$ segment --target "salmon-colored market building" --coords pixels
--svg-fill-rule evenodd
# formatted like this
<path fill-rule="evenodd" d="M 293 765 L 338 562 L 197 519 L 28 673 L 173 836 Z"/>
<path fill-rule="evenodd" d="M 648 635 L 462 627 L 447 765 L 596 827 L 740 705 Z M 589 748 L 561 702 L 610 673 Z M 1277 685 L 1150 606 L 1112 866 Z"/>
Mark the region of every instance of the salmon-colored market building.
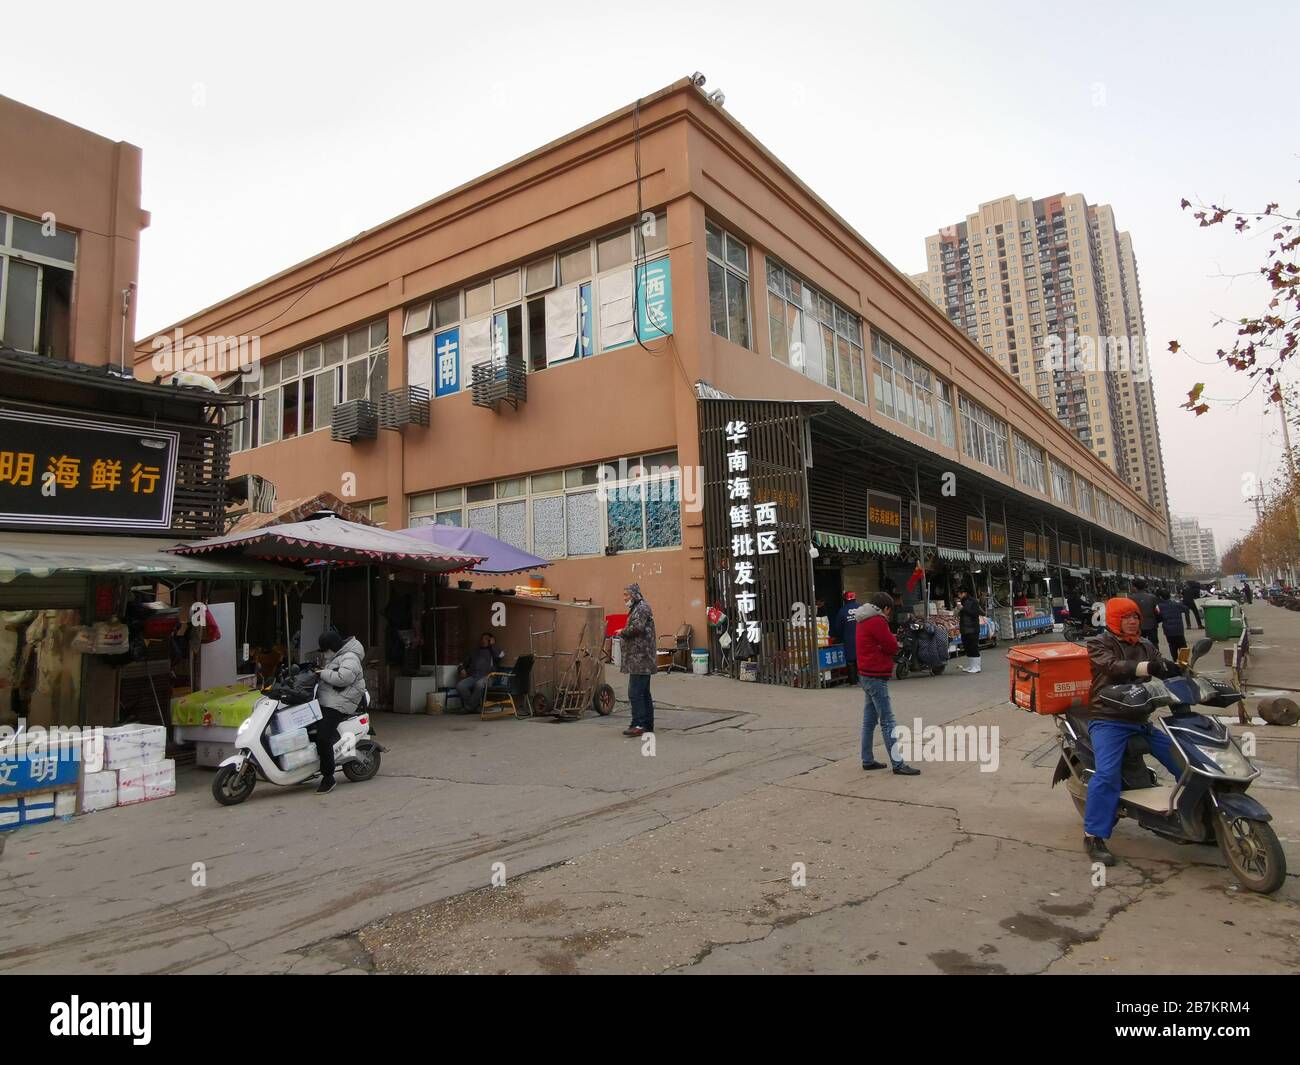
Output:
<path fill-rule="evenodd" d="M 1072 578 L 1101 589 L 1130 575 L 1174 576 L 1165 518 L 1113 473 L 826 204 L 688 78 L 136 342 L 136 375 L 150 378 L 175 367 L 159 357 L 194 339 L 210 354 L 216 338 L 248 338 L 242 350 L 260 356 L 249 374 L 211 374 L 251 399 L 231 428 L 234 474 L 259 474 L 286 500 L 332 491 L 391 529 L 433 522 L 475 527 L 553 562 L 545 582 L 564 598 L 588 598 L 617 613 L 624 584 L 639 581 L 664 635 L 690 624 L 694 643 L 705 647 L 710 604 L 729 614 L 732 633 L 752 636 L 761 679 L 802 685 L 810 679 L 797 605 L 836 607 L 845 590 L 903 589 L 919 561 L 935 596 L 964 581 L 1000 595 L 1012 584 L 1055 595 Z"/>

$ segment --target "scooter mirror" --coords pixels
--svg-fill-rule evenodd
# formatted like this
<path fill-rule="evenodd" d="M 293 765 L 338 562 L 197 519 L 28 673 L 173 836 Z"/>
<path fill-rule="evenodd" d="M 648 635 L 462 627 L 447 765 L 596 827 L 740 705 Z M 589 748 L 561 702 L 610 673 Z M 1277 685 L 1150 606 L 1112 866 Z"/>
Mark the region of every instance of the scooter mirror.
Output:
<path fill-rule="evenodd" d="M 1200 658 L 1212 650 L 1214 641 L 1208 638 L 1204 638 L 1196 642 L 1193 648 L 1190 661 L 1193 664 Z"/>

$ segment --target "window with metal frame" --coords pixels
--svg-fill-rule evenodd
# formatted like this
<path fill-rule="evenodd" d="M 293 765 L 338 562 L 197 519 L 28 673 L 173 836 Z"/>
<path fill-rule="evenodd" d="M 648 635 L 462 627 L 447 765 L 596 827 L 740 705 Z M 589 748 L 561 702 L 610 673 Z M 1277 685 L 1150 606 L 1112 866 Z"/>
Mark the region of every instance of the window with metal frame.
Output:
<path fill-rule="evenodd" d="M 1009 473 L 1008 454 L 1008 427 L 1005 422 L 962 393 L 958 398 L 958 407 L 961 420 L 963 453 L 969 457 L 1000 472 Z"/>
<path fill-rule="evenodd" d="M 51 358 L 69 359 L 72 305 L 78 238 L 74 231 L 7 212 L 0 212 L 0 343 L 20 351 L 37 353 Z"/>
<path fill-rule="evenodd" d="M 749 309 L 749 248 L 744 242 L 713 222 L 706 221 L 706 267 L 708 276 L 710 327 L 712 332 L 743 347 L 752 349 Z"/>
<path fill-rule="evenodd" d="M 1013 431 L 1013 440 L 1016 456 L 1017 478 L 1024 484 L 1043 494 L 1047 493 L 1044 451 L 1033 444 L 1019 433 Z"/>
<path fill-rule="evenodd" d="M 773 357 L 812 378 L 862 403 L 866 403 L 866 383 L 861 318 L 820 292 L 778 261 L 769 257 L 766 262 L 769 333 Z"/>

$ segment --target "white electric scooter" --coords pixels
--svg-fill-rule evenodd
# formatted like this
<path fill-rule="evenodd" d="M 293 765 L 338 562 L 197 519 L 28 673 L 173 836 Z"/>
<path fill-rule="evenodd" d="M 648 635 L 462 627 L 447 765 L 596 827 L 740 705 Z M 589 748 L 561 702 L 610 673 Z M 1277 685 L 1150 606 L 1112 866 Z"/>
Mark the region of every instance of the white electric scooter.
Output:
<path fill-rule="evenodd" d="M 319 759 L 315 757 L 305 764 L 290 770 L 281 769 L 270 747 L 274 715 L 283 708 L 316 703 L 319 677 L 310 666 L 301 667 L 296 671 L 287 665 L 255 704 L 251 715 L 239 727 L 235 741 L 236 754 L 221 763 L 212 784 L 212 793 L 218 803 L 227 806 L 240 804 L 251 795 L 259 777 L 275 785 L 290 786 L 306 782 L 320 774 Z M 336 765 L 351 782 L 370 780 L 378 772 L 384 747 L 371 737 L 368 692 L 357 713 L 341 722 L 338 727 L 340 735 L 334 749 Z"/>

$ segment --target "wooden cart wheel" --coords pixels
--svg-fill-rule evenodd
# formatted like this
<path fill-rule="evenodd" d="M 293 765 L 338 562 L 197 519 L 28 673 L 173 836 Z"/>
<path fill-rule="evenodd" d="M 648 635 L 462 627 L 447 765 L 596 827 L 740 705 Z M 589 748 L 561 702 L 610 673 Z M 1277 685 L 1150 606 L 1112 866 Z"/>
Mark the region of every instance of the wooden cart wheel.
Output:
<path fill-rule="evenodd" d="M 611 714 L 615 706 L 616 700 L 614 691 L 609 684 L 601 684 L 595 689 L 592 699 L 592 706 L 600 716 L 607 716 Z"/>

